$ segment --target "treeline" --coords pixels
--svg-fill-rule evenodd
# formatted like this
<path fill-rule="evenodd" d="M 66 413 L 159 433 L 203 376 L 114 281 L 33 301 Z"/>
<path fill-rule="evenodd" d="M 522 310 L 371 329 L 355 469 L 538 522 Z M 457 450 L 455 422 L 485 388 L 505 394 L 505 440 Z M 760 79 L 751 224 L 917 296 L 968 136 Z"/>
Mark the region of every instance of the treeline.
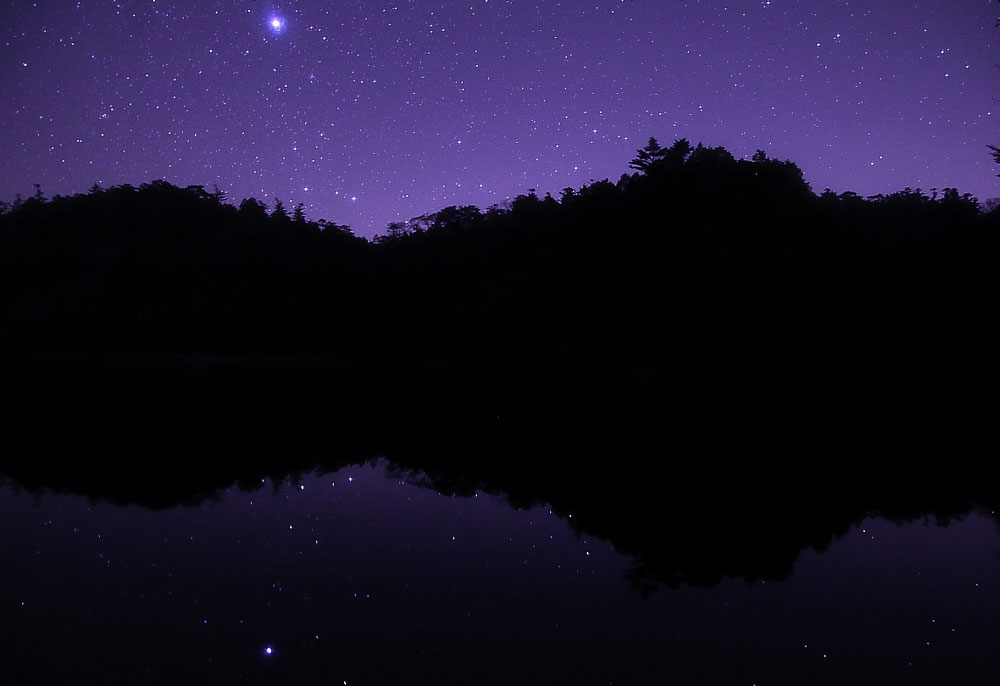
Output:
<path fill-rule="evenodd" d="M 93 187 L 88 194 L 45 200 L 40 194 L 16 205 L 0 219 L 0 282 L 6 295 L 0 315 L 6 344 L 29 351 L 76 350 L 188 352 L 258 350 L 291 347 L 295 319 L 309 317 L 319 328 L 332 305 L 344 310 L 356 304 L 344 291 L 357 282 L 355 254 L 365 246 L 345 227 L 324 222 L 306 222 L 299 207 L 291 217 L 279 203 L 269 215 L 265 204 L 249 198 L 237 208 L 225 203 L 222 193 L 209 193 L 199 186 L 181 188 L 158 181 L 140 186 Z"/>
<path fill-rule="evenodd" d="M 929 194 L 914 189 L 866 199 L 851 193 L 813 193 L 797 165 L 758 153 L 750 160 L 737 160 L 725 149 L 693 145 L 683 139 L 664 149 L 654 139 L 631 160 L 632 174 L 563 191 L 559 198 L 528 192 L 501 208 L 452 207 L 390 227 L 385 235 L 367 242 L 340 225 L 306 220 L 300 205 L 290 215 L 280 203 L 271 211 L 256 199 L 229 206 L 221 193 L 157 182 L 47 200 L 39 193 L 0 214 L 0 335 L 6 348 L 25 351 L 316 353 L 504 368 L 563 363 L 622 368 L 648 378 L 664 373 L 771 378 L 861 378 L 978 371 L 993 367 L 994 325 L 1000 293 L 994 262 L 1000 214 L 951 188 Z"/>

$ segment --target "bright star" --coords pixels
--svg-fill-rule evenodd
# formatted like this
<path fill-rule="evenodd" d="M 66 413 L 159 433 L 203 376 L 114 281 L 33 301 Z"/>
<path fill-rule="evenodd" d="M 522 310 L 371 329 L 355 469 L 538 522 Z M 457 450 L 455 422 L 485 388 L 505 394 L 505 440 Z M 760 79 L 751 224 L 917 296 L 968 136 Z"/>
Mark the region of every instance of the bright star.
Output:
<path fill-rule="evenodd" d="M 265 655 L 270 656 L 272 655 L 274 651 L 272 646 L 266 646 L 264 650 Z"/>
<path fill-rule="evenodd" d="M 285 28 L 285 23 L 283 19 L 277 16 L 272 16 L 269 22 L 270 27 L 274 33 L 279 33 Z"/>

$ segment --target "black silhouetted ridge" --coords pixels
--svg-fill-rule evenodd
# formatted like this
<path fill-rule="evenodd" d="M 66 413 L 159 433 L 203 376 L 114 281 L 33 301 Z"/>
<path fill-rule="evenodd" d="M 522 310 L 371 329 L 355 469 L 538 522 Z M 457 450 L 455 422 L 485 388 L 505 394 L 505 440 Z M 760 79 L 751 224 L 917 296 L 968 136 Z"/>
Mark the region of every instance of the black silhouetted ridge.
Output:
<path fill-rule="evenodd" d="M 682 139 L 665 148 L 653 140 L 631 161 L 635 173 L 540 197 L 532 191 L 499 208 L 453 207 L 390 226 L 386 234 L 367 242 L 337 224 L 307 221 L 300 205 L 290 214 L 277 199 L 273 210 L 251 198 L 233 208 L 219 194 L 157 182 L 137 187 L 123 186 L 47 201 L 39 193 L 0 216 L 0 284 L 8 296 L 0 306 L 0 332 L 7 348 L 26 351 L 170 353 L 316 353 L 469 363 L 501 367 L 566 357 L 603 365 L 610 360 L 652 373 L 665 368 L 702 374 L 809 379 L 966 372 L 992 365 L 994 303 L 1000 292 L 993 264 L 999 214 L 981 212 L 976 200 L 951 188 L 931 195 L 910 188 L 884 197 L 812 192 L 797 165 L 757 152 L 750 161 Z"/>

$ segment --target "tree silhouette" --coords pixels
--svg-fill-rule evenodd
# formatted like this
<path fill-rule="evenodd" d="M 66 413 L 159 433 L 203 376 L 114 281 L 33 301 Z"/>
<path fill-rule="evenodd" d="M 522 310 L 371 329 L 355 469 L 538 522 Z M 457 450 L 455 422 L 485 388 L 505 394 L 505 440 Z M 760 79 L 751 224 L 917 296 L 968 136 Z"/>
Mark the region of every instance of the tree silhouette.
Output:
<path fill-rule="evenodd" d="M 501 207 L 452 206 L 391 226 L 370 244 L 335 222 L 308 222 L 301 203 L 290 214 L 278 198 L 273 209 L 249 197 L 235 208 L 198 185 L 180 189 L 163 181 L 102 189 L 71 197 L 17 199 L 0 218 L 0 345 L 18 349 L 47 350 L 314 352 L 349 355 L 358 348 L 392 360 L 409 359 L 414 364 L 466 364 L 500 369 L 529 368 L 558 349 L 566 360 L 600 359 L 612 350 L 649 374 L 663 374 L 680 359 L 689 375 L 763 375 L 790 380 L 915 374 L 919 369 L 951 374 L 994 363 L 979 332 L 1000 290 L 987 256 L 996 253 L 998 213 L 980 213 L 976 199 L 950 188 L 930 195 L 916 188 L 867 199 L 852 193 L 814 195 L 797 165 L 756 152 L 750 160 L 682 138 L 664 150 L 653 138 L 632 160 L 633 173 L 562 190 L 560 199 L 531 190 Z"/>
<path fill-rule="evenodd" d="M 683 165 L 689 157 L 693 151 L 691 144 L 686 138 L 682 138 L 675 141 L 665 153 L 664 158 L 670 167 L 677 168 Z"/>
<path fill-rule="evenodd" d="M 257 221 L 266 220 L 268 217 L 267 206 L 262 202 L 253 198 L 247 198 L 242 200 L 239 206 L 239 213 L 248 220 Z"/>
<path fill-rule="evenodd" d="M 652 165 L 661 159 L 666 154 L 666 150 L 660 145 L 655 137 L 650 137 L 646 145 L 637 151 L 636 157 L 631 160 L 629 164 L 630 168 L 643 172 L 647 171 Z"/>

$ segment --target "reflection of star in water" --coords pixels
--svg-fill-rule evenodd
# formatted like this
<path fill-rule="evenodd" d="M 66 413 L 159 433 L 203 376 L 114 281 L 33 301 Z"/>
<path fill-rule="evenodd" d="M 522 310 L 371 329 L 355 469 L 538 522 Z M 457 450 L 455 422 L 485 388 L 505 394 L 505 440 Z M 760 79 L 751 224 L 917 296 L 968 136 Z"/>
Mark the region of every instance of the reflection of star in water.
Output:
<path fill-rule="evenodd" d="M 283 19 L 277 16 L 272 16 L 269 22 L 270 27 L 274 33 L 280 33 L 284 29 L 285 23 Z"/>

